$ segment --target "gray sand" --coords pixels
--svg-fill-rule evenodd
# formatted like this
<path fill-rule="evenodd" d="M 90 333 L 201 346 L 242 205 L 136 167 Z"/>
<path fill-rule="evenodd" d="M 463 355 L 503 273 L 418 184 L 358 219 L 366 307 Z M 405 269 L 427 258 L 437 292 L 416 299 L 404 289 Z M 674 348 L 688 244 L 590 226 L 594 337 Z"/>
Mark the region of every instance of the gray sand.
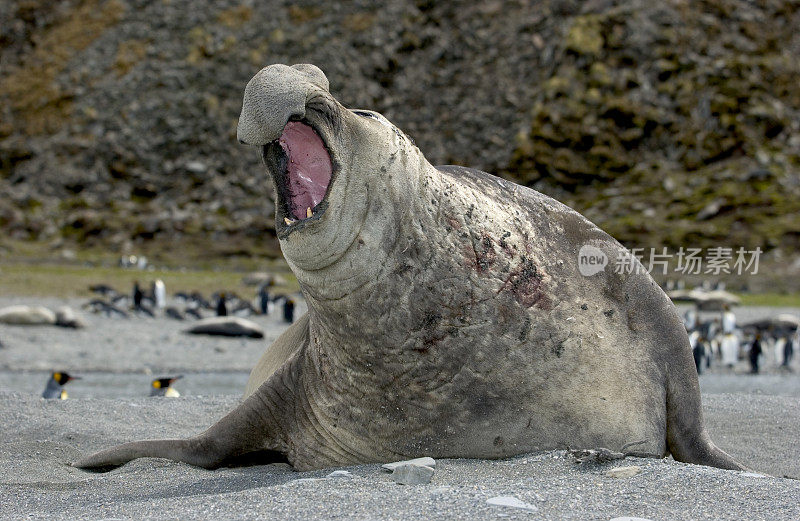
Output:
<path fill-rule="evenodd" d="M 140 459 L 103 475 L 67 467 L 68 462 L 91 450 L 132 439 L 161 436 L 180 437 L 197 433 L 236 404 L 237 397 L 158 399 L 95 399 L 48 401 L 16 394 L 0 394 L 0 493 L 4 497 L 0 517 L 7 519 L 31 518 L 64 519 L 128 518 L 369 519 L 443 519 L 501 517 L 540 519 L 611 519 L 622 515 L 654 519 L 800 519 L 800 481 L 721 470 L 664 460 L 631 458 L 602 465 L 577 465 L 561 451 L 537 454 L 500 461 L 440 460 L 431 484 L 408 487 L 396 484 L 374 464 L 352 467 L 353 478 L 324 478 L 330 471 L 296 473 L 283 464 L 209 471 L 158 459 Z M 708 395 L 704 398 L 712 435 L 721 446 L 758 471 L 799 476 L 800 407 L 795 398 L 733 395 Z M 533 513 L 486 504 L 493 496 L 513 496 L 539 508 Z M 603 474 L 608 468 L 634 465 L 642 466 L 642 473 L 629 478 L 610 478 Z"/>
<path fill-rule="evenodd" d="M 90 473 L 67 466 L 75 458 L 111 444 L 152 437 L 182 437 L 198 433 L 237 404 L 248 371 L 268 343 L 285 327 L 276 316 L 257 318 L 268 331 L 265 341 L 191 337 L 179 333 L 185 325 L 162 318 L 125 321 L 87 315 L 92 325 L 87 331 L 0 326 L 0 433 L 0 519 L 147 519 L 268 518 L 291 519 L 446 519 L 499 518 L 522 519 L 609 519 L 626 516 L 654 519 L 800 519 L 800 396 L 797 373 L 754 376 L 718 371 L 701 377 L 705 415 L 710 434 L 719 446 L 762 475 L 721 470 L 664 460 L 629 458 L 601 465 L 578 465 L 561 450 L 499 461 L 440 460 L 430 485 L 399 486 L 375 464 L 351 467 L 351 478 L 325 478 L 330 470 L 298 474 L 283 464 L 209 471 L 163 460 L 137 460 L 108 473 Z M 49 370 L 59 367 L 85 376 L 85 381 L 71 383 L 69 401 L 47 401 L 37 398 Z M 150 377 L 184 371 L 187 375 L 178 385 L 185 397 L 177 399 L 143 398 Z M 536 508 L 534 512 L 487 504 L 488 498 L 510 495 Z M 610 467 L 641 466 L 642 473 L 625 479 L 605 476 Z M 25 303 L 59 304 L 52 300 L 28 299 Z M 12 304 L 12 299 L 1 298 L 0 305 Z"/>

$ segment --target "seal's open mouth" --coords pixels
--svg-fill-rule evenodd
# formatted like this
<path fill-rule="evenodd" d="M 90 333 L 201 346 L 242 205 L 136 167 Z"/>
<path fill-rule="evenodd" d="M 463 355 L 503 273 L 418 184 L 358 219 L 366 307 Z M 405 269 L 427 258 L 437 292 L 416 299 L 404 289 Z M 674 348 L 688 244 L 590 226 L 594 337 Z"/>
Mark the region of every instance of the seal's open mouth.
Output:
<path fill-rule="evenodd" d="M 302 220 L 312 217 L 316 212 L 317 207 L 323 200 L 330 184 L 333 170 L 331 158 L 321 138 L 311 126 L 301 121 L 288 121 L 278 142 L 285 156 L 281 170 L 283 174 L 278 176 L 279 190 L 287 206 L 287 215 L 284 219 L 288 226 L 295 220 Z"/>

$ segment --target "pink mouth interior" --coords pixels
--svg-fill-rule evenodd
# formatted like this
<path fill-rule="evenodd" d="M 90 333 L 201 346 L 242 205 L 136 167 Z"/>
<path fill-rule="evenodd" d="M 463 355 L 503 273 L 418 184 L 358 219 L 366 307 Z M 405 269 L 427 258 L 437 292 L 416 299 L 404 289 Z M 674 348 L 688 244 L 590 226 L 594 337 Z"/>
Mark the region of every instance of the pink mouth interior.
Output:
<path fill-rule="evenodd" d="M 323 199 L 330 183 L 332 172 L 332 165 L 330 157 L 321 139 L 310 125 L 295 121 L 289 121 L 278 141 L 288 158 L 287 177 L 290 209 L 293 217 L 297 219 L 306 219 L 308 208 L 314 209 Z"/>

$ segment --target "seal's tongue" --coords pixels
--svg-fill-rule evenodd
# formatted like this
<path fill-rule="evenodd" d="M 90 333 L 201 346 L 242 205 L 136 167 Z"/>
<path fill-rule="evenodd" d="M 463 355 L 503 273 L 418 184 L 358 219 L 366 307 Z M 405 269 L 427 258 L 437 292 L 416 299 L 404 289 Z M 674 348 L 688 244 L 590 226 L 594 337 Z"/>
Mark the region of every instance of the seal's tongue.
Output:
<path fill-rule="evenodd" d="M 309 125 L 295 121 L 290 121 L 286 125 L 280 138 L 279 142 L 287 157 L 287 180 L 290 209 L 293 217 L 300 220 L 311 216 L 311 211 L 324 197 L 331 179 L 332 169 L 331 159 L 321 139 Z"/>

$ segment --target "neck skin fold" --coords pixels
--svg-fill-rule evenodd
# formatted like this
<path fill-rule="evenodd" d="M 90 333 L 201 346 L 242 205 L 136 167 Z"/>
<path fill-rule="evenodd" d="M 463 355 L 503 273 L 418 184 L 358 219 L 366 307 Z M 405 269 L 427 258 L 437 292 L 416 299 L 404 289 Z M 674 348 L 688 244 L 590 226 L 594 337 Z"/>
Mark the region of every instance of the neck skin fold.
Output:
<path fill-rule="evenodd" d="M 366 178 L 368 197 L 360 230 L 336 261 L 316 270 L 305 270 L 288 259 L 302 289 L 311 312 L 311 343 L 324 347 L 327 362 L 345 363 L 350 367 L 366 363 L 377 354 L 368 347 L 388 331 L 403 331 L 391 322 L 403 319 L 391 311 L 409 298 L 410 287 L 392 280 L 402 270 L 421 269 L 432 259 L 430 231 L 435 225 L 437 208 L 419 203 L 432 200 L 432 187 L 436 182 L 435 170 L 415 147 L 395 147 L 385 163 L 387 172 L 376 172 Z M 402 344 L 405 339 L 395 338 L 382 345 Z M 362 353 L 356 352 L 360 348 L 367 349 Z"/>

